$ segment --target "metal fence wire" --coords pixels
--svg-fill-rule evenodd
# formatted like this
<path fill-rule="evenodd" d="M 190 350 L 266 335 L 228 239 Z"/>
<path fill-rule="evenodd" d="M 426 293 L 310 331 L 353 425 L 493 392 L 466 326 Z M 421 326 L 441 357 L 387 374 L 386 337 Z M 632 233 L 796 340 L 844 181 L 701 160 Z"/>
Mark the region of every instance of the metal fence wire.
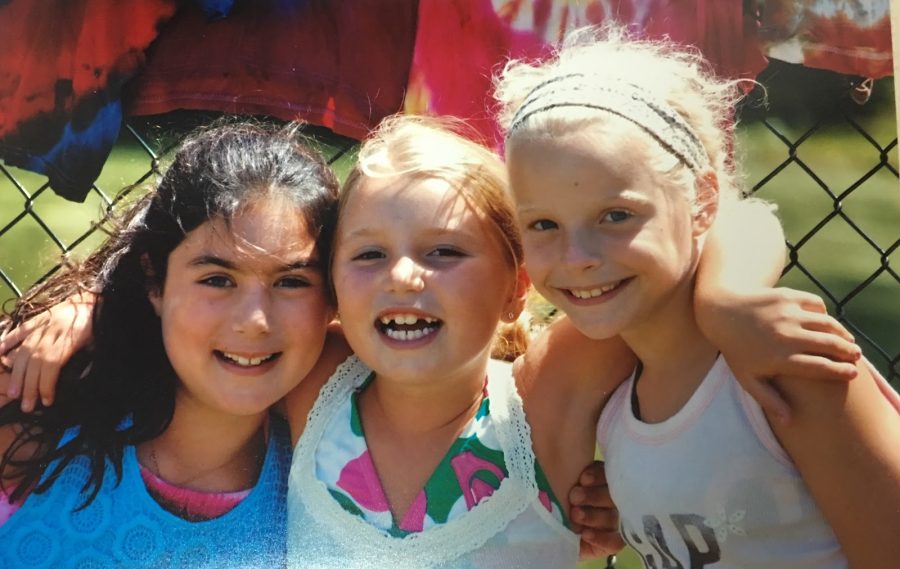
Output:
<path fill-rule="evenodd" d="M 874 122 L 859 105 L 846 104 L 856 84 L 838 77 L 846 86 L 838 104 L 823 108 L 814 90 L 804 102 L 802 117 L 788 109 L 775 116 L 772 109 L 763 109 L 752 95 L 740 110 L 739 142 L 744 133 L 754 134 L 739 150 L 746 163 L 752 163 L 752 178 L 747 185 L 751 193 L 780 203 L 790 257 L 783 277 L 787 285 L 811 290 L 825 298 L 833 314 L 852 331 L 865 353 L 893 384 L 900 385 L 900 276 L 895 263 L 900 260 L 900 187 L 898 180 L 896 127 L 889 124 L 890 136 L 871 132 L 894 118 L 890 111 Z M 68 235 L 57 229 L 48 208 L 41 203 L 56 200 L 55 210 L 91 207 L 94 220 L 101 209 L 108 213 L 155 179 L 170 152 L 186 131 L 185 124 L 210 118 L 190 112 L 173 116 L 128 119 L 116 148 L 128 148 L 132 168 L 123 183 L 105 181 L 103 173 L 89 194 L 89 205 L 69 203 L 57 198 L 42 177 L 0 165 L 0 300 L 21 296 L 23 290 L 59 269 L 59 257 L 88 249 L 101 238 L 96 220 Z M 352 153 L 357 143 L 316 128 L 310 133 L 319 140 L 330 164 Z M 833 176 L 834 162 L 851 161 L 853 168 L 840 166 L 838 177 Z M 867 219 L 883 215 L 884 221 L 873 226 Z M 771 83 L 777 83 L 778 73 L 769 70 Z M 775 100 L 777 93 L 773 86 L 768 95 Z M 788 90 L 797 91 L 796 85 L 787 85 Z"/>

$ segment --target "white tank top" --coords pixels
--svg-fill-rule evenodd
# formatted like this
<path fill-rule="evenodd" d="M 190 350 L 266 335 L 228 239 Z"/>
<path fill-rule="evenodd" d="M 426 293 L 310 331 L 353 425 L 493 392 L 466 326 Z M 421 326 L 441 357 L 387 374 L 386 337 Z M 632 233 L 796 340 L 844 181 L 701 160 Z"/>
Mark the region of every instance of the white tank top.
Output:
<path fill-rule="evenodd" d="M 620 529 L 625 540 L 643 557 L 646 568 L 774 569 L 845 568 L 849 565 L 831 529 L 822 516 L 797 470 L 775 437 L 761 409 L 739 385 L 721 356 L 686 405 L 670 418 L 658 424 L 643 423 L 633 415 L 631 404 L 634 376 L 617 389 L 602 412 L 597 435 L 606 461 L 606 472 L 612 497 L 620 512 Z"/>
<path fill-rule="evenodd" d="M 288 495 L 288 568 L 355 569 L 385 567 L 391 569 L 539 569 L 576 567 L 579 549 L 578 536 L 563 526 L 539 501 L 530 431 L 508 364 L 492 361 L 488 371 L 488 389 L 491 399 L 491 413 L 509 473 L 494 493 L 467 512 L 461 513 L 447 522 L 401 538 L 392 536 L 343 508 L 330 494 L 325 484 L 316 478 L 316 452 L 328 423 L 343 404 L 372 372 L 354 356 L 350 356 L 336 371 L 324 387 L 309 416 L 305 430 L 295 449 L 290 473 Z"/>

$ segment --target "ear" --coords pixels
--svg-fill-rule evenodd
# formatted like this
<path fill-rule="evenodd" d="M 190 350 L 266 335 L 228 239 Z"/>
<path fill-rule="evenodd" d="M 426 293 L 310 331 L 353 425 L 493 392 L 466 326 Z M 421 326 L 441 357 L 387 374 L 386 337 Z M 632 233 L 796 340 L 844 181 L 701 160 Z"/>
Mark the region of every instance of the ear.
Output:
<path fill-rule="evenodd" d="M 501 318 L 505 322 L 509 323 L 515 321 L 521 313 L 524 308 L 528 293 L 531 285 L 531 281 L 525 269 L 524 265 L 520 265 L 516 272 L 516 277 L 515 286 L 505 304 Z"/>
<path fill-rule="evenodd" d="M 160 286 L 157 284 L 147 285 L 146 289 L 149 301 L 153 307 L 158 318 L 161 314 L 162 308 L 162 294 Z M 154 283 L 157 281 L 156 274 L 148 255 L 146 253 L 141 256 L 140 261 L 141 267 L 147 283 Z"/>
<path fill-rule="evenodd" d="M 712 225 L 718 212 L 719 202 L 719 186 L 716 174 L 711 169 L 696 176 L 696 210 L 693 216 L 693 232 L 694 236 L 699 236 L 705 233 Z"/>

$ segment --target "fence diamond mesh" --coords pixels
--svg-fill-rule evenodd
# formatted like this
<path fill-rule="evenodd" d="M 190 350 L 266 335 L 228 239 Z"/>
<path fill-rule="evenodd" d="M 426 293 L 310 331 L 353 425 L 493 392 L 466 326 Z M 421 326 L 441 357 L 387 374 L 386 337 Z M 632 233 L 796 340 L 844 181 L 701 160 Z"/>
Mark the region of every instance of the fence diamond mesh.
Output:
<path fill-rule="evenodd" d="M 900 376 L 900 279 L 897 267 L 900 257 L 900 187 L 898 183 L 897 130 L 890 111 L 874 116 L 859 106 L 845 105 L 796 116 L 772 116 L 751 105 L 744 108 L 737 138 L 750 193 L 778 203 L 785 229 L 789 254 L 783 284 L 811 291 L 825 298 L 833 314 L 851 330 L 872 362 L 896 385 Z M 97 223 L 102 215 L 144 191 L 164 167 L 165 159 L 191 125 L 210 120 L 208 115 L 178 113 L 159 117 L 129 119 L 103 172 L 83 204 L 66 202 L 54 194 L 43 177 L 0 164 L 0 301 L 8 304 L 32 284 L 59 270 L 61 257 L 83 255 L 103 239 Z M 326 157 L 340 169 L 350 163 L 356 143 L 319 129 L 310 129 Z"/>

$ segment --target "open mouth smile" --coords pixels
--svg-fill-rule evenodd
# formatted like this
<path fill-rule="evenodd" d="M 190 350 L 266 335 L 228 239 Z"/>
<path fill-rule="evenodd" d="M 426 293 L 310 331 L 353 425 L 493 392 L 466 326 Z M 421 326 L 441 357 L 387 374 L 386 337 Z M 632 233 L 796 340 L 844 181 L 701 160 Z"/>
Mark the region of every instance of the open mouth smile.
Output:
<path fill-rule="evenodd" d="M 248 357 L 232 353 L 214 350 L 216 357 L 230 364 L 246 368 L 252 368 L 261 366 L 267 363 L 272 362 L 281 356 L 281 352 L 277 352 L 264 355 Z"/>
<path fill-rule="evenodd" d="M 442 321 L 436 318 L 409 313 L 392 313 L 383 315 L 376 320 L 375 325 L 378 331 L 392 340 L 402 342 L 410 342 L 423 339 L 437 332 L 442 325 Z"/>
<path fill-rule="evenodd" d="M 632 277 L 624 279 L 603 285 L 589 288 L 569 289 L 559 289 L 572 299 L 578 301 L 592 301 L 609 298 L 630 282 Z"/>

